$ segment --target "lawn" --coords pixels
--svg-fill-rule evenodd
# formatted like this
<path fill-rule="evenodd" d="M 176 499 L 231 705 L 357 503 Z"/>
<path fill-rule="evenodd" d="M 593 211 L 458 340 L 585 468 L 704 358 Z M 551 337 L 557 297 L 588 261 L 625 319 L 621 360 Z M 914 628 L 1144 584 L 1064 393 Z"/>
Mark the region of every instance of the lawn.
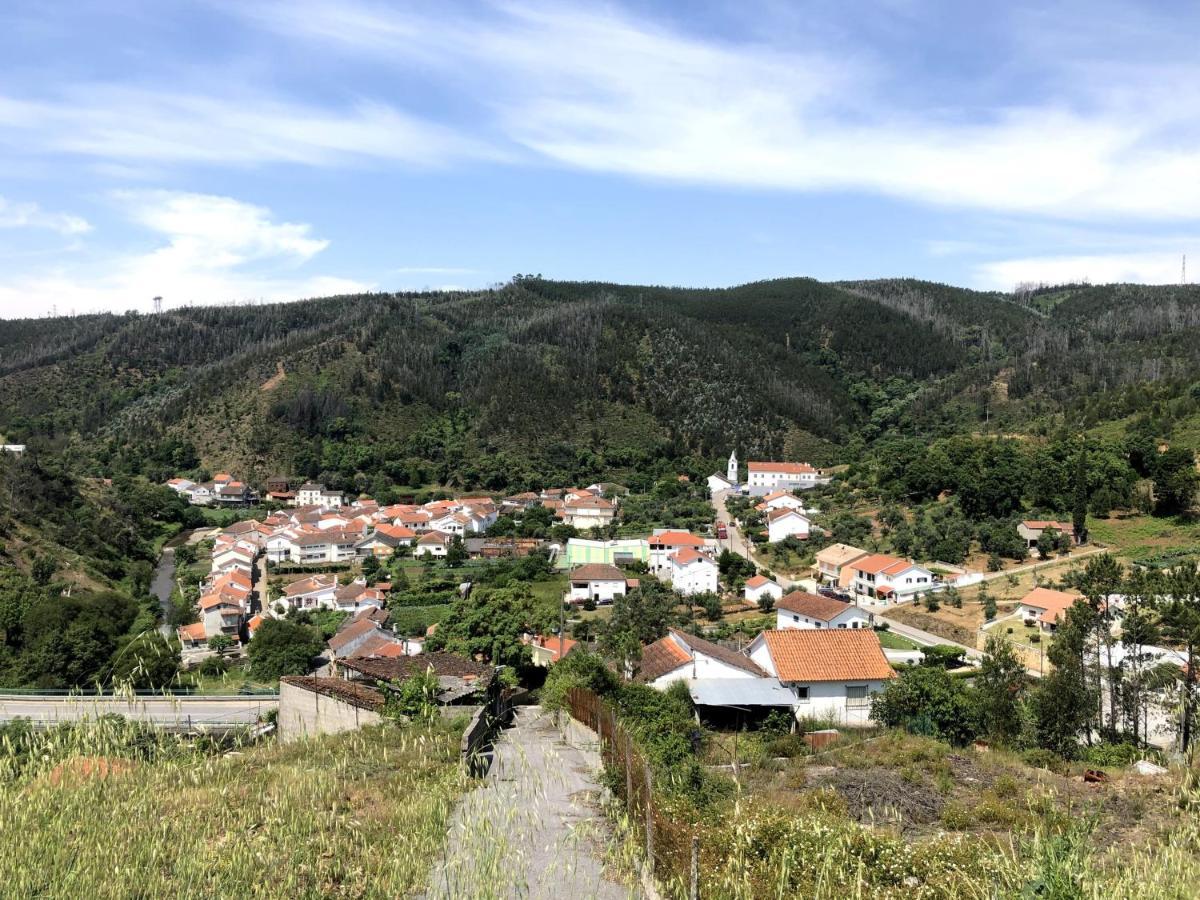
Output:
<path fill-rule="evenodd" d="M 53 738 L 50 753 L 33 753 L 20 773 L 0 780 L 0 876 L 6 897 L 195 897 L 388 898 L 418 894 L 445 842 L 450 811 L 466 784 L 458 759 L 459 729 L 440 724 L 431 728 L 378 728 L 284 745 L 270 743 L 228 756 L 208 755 L 162 738 L 147 740 L 77 733 Z"/>
<path fill-rule="evenodd" d="M 923 648 L 922 645 L 906 637 L 889 630 L 881 630 L 875 632 L 883 649 L 899 650 L 919 650 Z"/>

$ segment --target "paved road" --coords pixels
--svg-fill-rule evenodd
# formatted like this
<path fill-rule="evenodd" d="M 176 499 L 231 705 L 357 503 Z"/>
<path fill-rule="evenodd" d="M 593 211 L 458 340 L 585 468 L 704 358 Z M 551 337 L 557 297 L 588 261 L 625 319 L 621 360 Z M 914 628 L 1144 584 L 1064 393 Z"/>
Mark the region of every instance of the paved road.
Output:
<path fill-rule="evenodd" d="M 890 630 L 902 636 L 907 637 L 921 644 L 930 645 L 938 644 L 954 646 L 964 649 L 968 657 L 974 659 L 982 659 L 984 654 L 976 648 L 964 645 L 893 619 L 889 619 L 877 613 L 875 613 L 875 620 L 877 624 L 887 624 Z"/>
<path fill-rule="evenodd" d="M 728 539 L 718 541 L 719 549 L 728 549 L 746 559 L 755 565 L 770 570 L 770 566 L 760 563 L 753 554 L 753 545 L 738 528 L 726 507 L 726 500 L 731 492 L 727 491 L 720 491 L 713 495 L 711 500 L 716 513 L 717 521 L 724 523 L 727 529 Z M 793 590 L 797 584 L 782 577 L 776 577 L 776 580 L 785 591 Z"/>
<path fill-rule="evenodd" d="M 597 778 L 600 765 L 594 734 L 571 720 L 563 733 L 554 724 L 552 715 L 537 707 L 518 707 L 514 724 L 497 742 L 495 760 L 483 784 L 465 796 L 453 818 L 446 854 L 431 873 L 429 899 L 445 900 L 480 897 L 620 900 L 642 897 L 640 889 L 618 884 L 605 869 L 603 860 L 609 834 L 605 820 L 595 805 L 601 790 Z"/>
<path fill-rule="evenodd" d="M 29 718 L 41 726 L 109 714 L 114 714 L 165 727 L 179 727 L 252 723 L 269 710 L 277 707 L 277 699 L 273 697 L 139 697 L 132 699 L 104 697 L 67 697 L 0 694 L 0 722 L 18 718 Z"/>

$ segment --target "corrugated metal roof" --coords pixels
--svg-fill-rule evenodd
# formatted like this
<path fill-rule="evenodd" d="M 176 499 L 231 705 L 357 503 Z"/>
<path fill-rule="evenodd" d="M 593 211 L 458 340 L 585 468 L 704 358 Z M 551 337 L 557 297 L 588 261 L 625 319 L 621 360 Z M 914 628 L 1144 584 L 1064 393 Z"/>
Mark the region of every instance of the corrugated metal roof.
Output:
<path fill-rule="evenodd" d="M 792 707 L 796 702 L 796 696 L 775 678 L 723 679 L 701 679 L 688 682 L 690 695 L 697 705 L 734 707 L 773 706 Z"/>

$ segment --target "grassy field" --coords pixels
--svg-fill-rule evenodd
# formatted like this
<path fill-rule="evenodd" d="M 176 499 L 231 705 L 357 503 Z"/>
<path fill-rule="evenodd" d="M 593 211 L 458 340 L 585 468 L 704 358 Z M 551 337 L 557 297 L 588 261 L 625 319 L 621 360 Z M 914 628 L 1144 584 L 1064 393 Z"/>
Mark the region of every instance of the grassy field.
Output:
<path fill-rule="evenodd" d="M 1027 765 L 1018 755 L 998 750 L 980 754 L 899 732 L 850 732 L 832 750 L 813 754 L 796 735 L 720 734 L 706 749 L 705 762 L 725 766 L 738 756 L 736 801 L 721 820 L 701 830 L 702 896 L 736 898 L 785 897 L 840 898 L 949 898 L 1051 897 L 1063 900 L 1158 898 L 1176 900 L 1193 897 L 1200 872 L 1200 828 L 1191 805 L 1198 800 L 1193 775 L 1177 768 L 1167 775 L 1147 778 L 1109 767 L 1110 782 L 1100 788 L 1081 782 L 1082 762 L 1059 774 Z M 669 895 L 687 896 L 680 888 Z"/>
<path fill-rule="evenodd" d="M 465 783 L 458 761 L 458 730 L 440 725 L 432 729 L 379 728 L 289 745 L 268 744 L 228 756 L 205 755 L 178 747 L 156 748 L 159 759 L 147 762 L 147 740 L 127 741 L 100 736 L 62 738 L 44 759 L 31 757 L 21 772 L 0 781 L 0 882 L 7 897 L 189 897 L 390 898 L 418 893 L 444 843 L 449 814 Z"/>
<path fill-rule="evenodd" d="M 1110 547 L 1119 558 L 1134 562 L 1151 562 L 1158 558 L 1169 559 L 1178 555 L 1200 555 L 1200 521 L 1189 521 L 1134 515 L 1124 515 L 1105 519 L 1088 519 L 1091 539 Z"/>

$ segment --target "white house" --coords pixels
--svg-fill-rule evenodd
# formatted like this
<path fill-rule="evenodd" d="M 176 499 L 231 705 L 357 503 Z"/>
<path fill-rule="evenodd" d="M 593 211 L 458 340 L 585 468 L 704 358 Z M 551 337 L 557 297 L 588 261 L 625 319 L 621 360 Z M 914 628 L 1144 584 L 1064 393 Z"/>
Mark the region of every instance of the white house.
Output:
<path fill-rule="evenodd" d="M 793 536 L 802 539 L 807 539 L 810 533 L 810 522 L 807 516 L 793 508 L 785 506 L 771 510 L 767 513 L 768 535 L 768 542 L 773 543 L 781 541 L 788 537 Z"/>
<path fill-rule="evenodd" d="M 761 495 L 779 489 L 810 488 L 828 480 L 818 469 L 806 463 L 750 461 L 748 465 L 748 479 L 747 484 L 752 494 Z"/>
<path fill-rule="evenodd" d="M 296 502 L 300 507 L 313 506 L 328 508 L 341 508 L 344 502 L 344 496 L 339 492 L 329 491 L 321 484 L 309 482 L 301 485 L 297 492 Z"/>
<path fill-rule="evenodd" d="M 323 531 L 316 529 L 310 531 L 306 530 L 292 539 L 292 551 L 290 559 L 294 562 L 303 564 L 310 563 L 343 562 L 357 557 L 357 544 L 361 537 L 359 533 L 334 529 Z"/>
<path fill-rule="evenodd" d="M 674 530 L 664 530 L 651 535 L 647 540 L 649 557 L 648 566 L 651 572 L 666 578 L 670 570 L 669 556 L 685 548 L 703 550 L 706 546 L 705 540 L 686 531 Z"/>
<path fill-rule="evenodd" d="M 758 508 L 768 512 L 774 510 L 786 508 L 795 510 L 801 513 L 805 513 L 806 509 L 802 500 L 790 491 L 776 490 L 764 496 Z"/>
<path fill-rule="evenodd" d="M 558 512 L 559 517 L 566 523 L 580 529 L 607 526 L 615 520 L 617 510 L 614 503 L 601 497 L 591 496 L 584 496 L 577 499 L 565 500 Z"/>
<path fill-rule="evenodd" d="M 1069 609 L 1083 597 L 1043 587 L 1036 587 L 1023 597 L 1016 612 L 1023 619 L 1036 621 L 1041 629 L 1048 632 L 1053 631 Z"/>
<path fill-rule="evenodd" d="M 745 655 L 692 635 L 670 628 L 666 636 L 643 649 L 637 678 L 655 688 L 664 689 L 675 681 L 690 681 L 724 679 L 755 679 L 767 677 L 767 673 L 757 664 Z"/>
<path fill-rule="evenodd" d="M 2 447 L 3 451 L 9 453 L 19 456 L 25 453 L 26 449 L 26 444 L 3 444 Z"/>
<path fill-rule="evenodd" d="M 776 601 L 784 594 L 781 586 L 772 580 L 760 575 L 755 575 L 746 581 L 744 588 L 744 597 L 746 601 L 757 605 L 761 603 L 762 597 L 769 597 Z"/>
<path fill-rule="evenodd" d="M 895 601 L 942 590 L 944 586 L 937 582 L 929 570 L 909 561 L 883 554 L 872 554 L 850 562 L 849 567 L 853 573 L 852 587 L 855 593 L 869 597 Z"/>
<path fill-rule="evenodd" d="M 315 575 L 286 585 L 281 597 L 272 602 L 273 606 L 284 605 L 293 609 L 333 608 L 336 604 L 336 593 L 339 586 L 335 575 Z"/>
<path fill-rule="evenodd" d="M 849 629 L 870 628 L 873 616 L 860 607 L 834 599 L 797 590 L 781 598 L 776 602 L 777 629 Z"/>
<path fill-rule="evenodd" d="M 446 557 L 453 536 L 437 531 L 429 531 L 421 536 L 417 541 L 413 553 L 414 557 L 431 556 L 438 558 Z"/>
<path fill-rule="evenodd" d="M 748 647 L 750 659 L 792 691 L 795 697 L 796 718 L 830 718 L 845 725 L 864 725 L 868 723 L 872 699 L 895 675 L 874 632 L 867 629 L 791 629 L 763 631 Z"/>
<path fill-rule="evenodd" d="M 685 547 L 671 555 L 668 559 L 670 565 L 669 576 L 674 590 L 686 596 L 709 592 L 714 593 L 718 590 L 718 566 L 710 557 L 690 547 Z"/>
<path fill-rule="evenodd" d="M 598 604 L 612 603 L 616 596 L 624 596 L 629 586 L 629 581 L 623 571 L 616 566 L 600 563 L 584 564 L 572 570 L 569 577 L 570 585 L 569 599 L 573 603 L 581 603 L 590 600 Z"/>

